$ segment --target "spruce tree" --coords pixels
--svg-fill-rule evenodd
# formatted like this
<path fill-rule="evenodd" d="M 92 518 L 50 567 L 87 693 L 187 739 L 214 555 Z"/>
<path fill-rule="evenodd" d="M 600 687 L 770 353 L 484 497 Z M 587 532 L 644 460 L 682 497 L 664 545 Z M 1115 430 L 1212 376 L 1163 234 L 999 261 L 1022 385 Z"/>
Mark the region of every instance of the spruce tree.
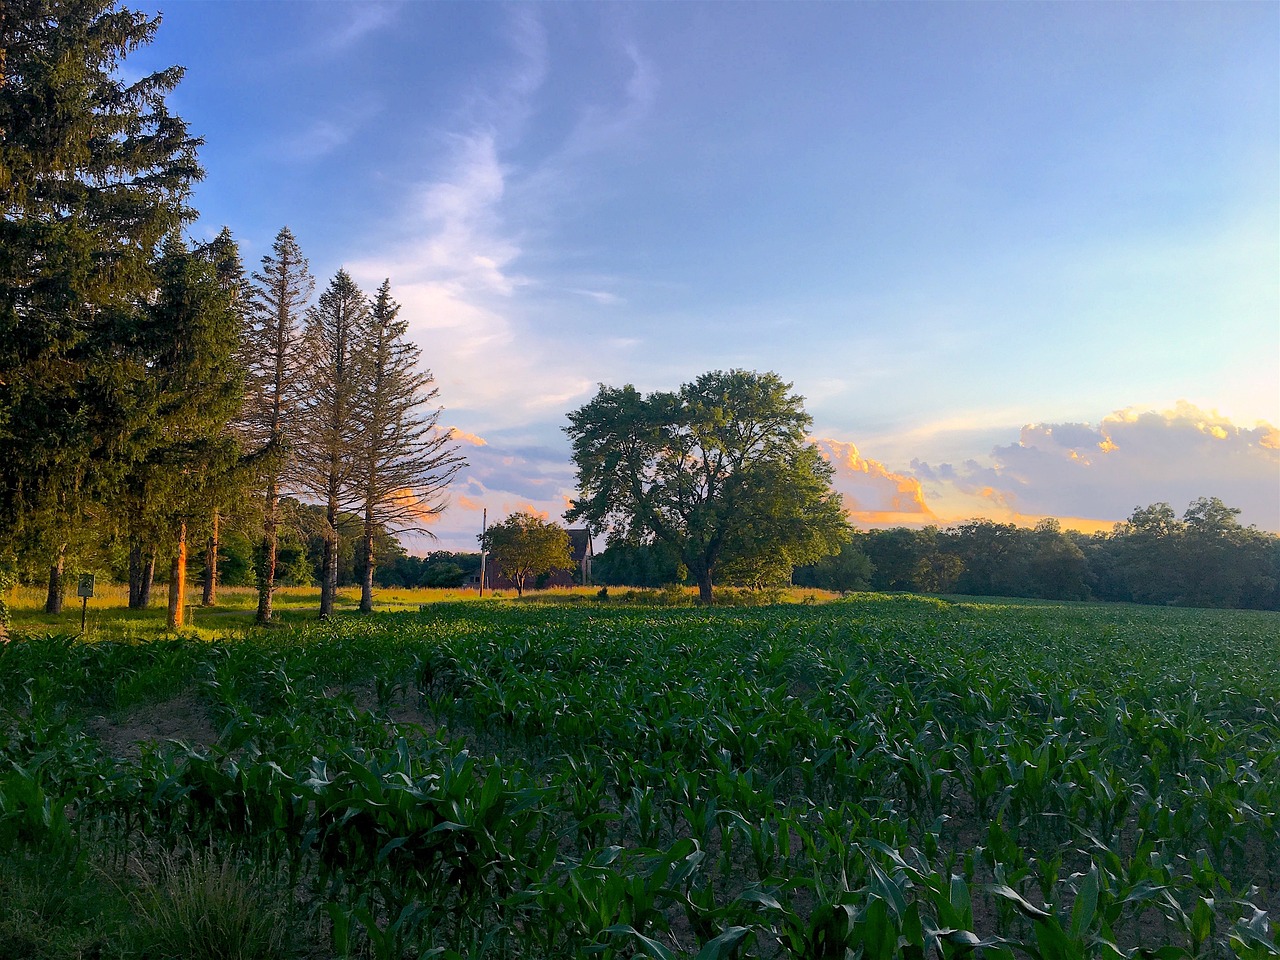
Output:
<path fill-rule="evenodd" d="M 357 424 L 359 391 L 365 378 L 362 340 L 368 323 L 369 307 L 367 299 L 345 270 L 339 270 L 317 303 L 308 311 L 303 339 L 304 370 L 292 470 L 292 485 L 306 498 L 320 503 L 325 509 L 320 611 L 321 619 L 332 615 L 337 584 L 339 513 L 359 503 L 354 484 L 360 449 Z"/>
<path fill-rule="evenodd" d="M 431 372 L 417 369 L 421 350 L 406 340 L 407 322 L 398 318 L 400 307 L 391 297 L 388 279 L 379 288 L 372 308 L 362 350 L 364 380 L 357 394 L 359 461 L 355 484 L 361 500 L 364 527 L 361 548 L 364 559 L 360 610 L 372 611 L 375 536 L 380 528 L 430 533 L 425 524 L 445 508 L 444 492 L 450 479 L 465 463 L 452 442 L 452 431 L 438 426 L 441 409 L 433 404 L 438 395 Z"/>
<path fill-rule="evenodd" d="M 151 41 L 160 21 L 103 0 L 6 0 L 0 32 L 0 252 L 0 449 L 0 565 L 24 547 L 55 553 L 67 526 L 90 500 L 107 498 L 120 477 L 118 466 L 130 460 L 134 427 L 127 357 L 136 305 L 153 286 L 151 267 L 160 240 L 194 215 L 185 202 L 192 183 L 201 173 L 185 123 L 169 113 L 164 100 L 183 76 L 177 66 L 126 83 L 118 69 L 127 52 Z"/>
<path fill-rule="evenodd" d="M 219 285 L 226 294 L 237 325 L 237 352 L 243 361 L 247 327 L 246 281 L 237 243 L 225 225 L 214 240 L 200 248 L 201 254 L 209 260 Z M 201 605 L 206 607 L 215 605 L 218 582 L 219 540 L 225 501 L 219 497 L 212 507 L 204 554 Z M 247 457 L 245 467 L 250 465 Z"/>
<path fill-rule="evenodd" d="M 281 517 L 280 500 L 282 479 L 291 458 L 290 432 L 295 423 L 301 388 L 300 329 L 303 312 L 315 286 L 307 262 L 287 226 L 279 231 L 270 254 L 263 257 L 261 270 L 254 273 L 247 306 L 247 323 L 243 345 L 247 384 L 246 402 L 241 424 L 248 448 L 260 455 L 262 462 L 263 494 L 262 542 L 257 562 L 259 598 L 257 620 L 262 624 L 271 621 Z"/>
<path fill-rule="evenodd" d="M 226 497 L 228 488 L 236 486 L 241 468 L 241 444 L 228 428 L 243 404 L 244 378 L 240 363 L 240 325 L 230 291 L 220 282 L 215 264 L 204 251 L 192 251 L 179 239 L 171 237 L 156 268 L 158 283 L 154 294 L 138 317 L 135 359 L 147 372 L 135 380 L 138 406 L 146 410 L 145 426 L 131 439 L 133 449 L 143 452 L 130 469 L 129 488 L 136 491 L 131 519 L 143 528 L 134 532 L 134 540 L 160 539 L 169 558 L 169 628 L 174 629 L 184 625 L 188 541 L 193 533 L 206 528 L 210 519 L 209 504 Z"/>

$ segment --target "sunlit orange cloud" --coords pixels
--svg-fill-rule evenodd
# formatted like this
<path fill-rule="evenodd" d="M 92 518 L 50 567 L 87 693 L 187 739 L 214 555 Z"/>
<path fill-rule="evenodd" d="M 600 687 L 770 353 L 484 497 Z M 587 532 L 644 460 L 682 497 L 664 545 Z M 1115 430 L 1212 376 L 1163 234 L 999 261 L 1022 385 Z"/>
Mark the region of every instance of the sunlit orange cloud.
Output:
<path fill-rule="evenodd" d="M 939 524 L 947 526 L 975 519 L 982 519 L 1029 528 L 1046 519 L 1056 519 L 1064 530 L 1073 530 L 1089 534 L 1111 531 L 1116 523 L 1113 519 L 1074 517 L 1020 512 L 1013 504 L 1013 498 L 1007 493 L 988 486 L 973 493 L 967 510 L 958 503 L 949 503 L 948 517 Z"/>
<path fill-rule="evenodd" d="M 549 511 L 539 509 L 531 501 L 517 501 L 513 507 L 509 502 L 504 503 L 502 510 L 505 516 L 510 516 L 516 513 L 526 513 L 532 515 L 545 522 L 549 519 L 550 515 Z"/>
<path fill-rule="evenodd" d="M 456 427 L 451 427 L 451 435 L 455 440 L 475 446 L 488 446 L 487 441 L 483 438 L 475 434 L 460 429 Z"/>
<path fill-rule="evenodd" d="M 920 483 L 916 478 L 894 472 L 878 461 L 863 457 L 854 444 L 827 438 L 812 438 L 821 454 L 835 469 L 832 486 L 842 495 L 848 516 L 857 524 L 867 526 L 925 525 L 939 521 L 926 501 Z"/>

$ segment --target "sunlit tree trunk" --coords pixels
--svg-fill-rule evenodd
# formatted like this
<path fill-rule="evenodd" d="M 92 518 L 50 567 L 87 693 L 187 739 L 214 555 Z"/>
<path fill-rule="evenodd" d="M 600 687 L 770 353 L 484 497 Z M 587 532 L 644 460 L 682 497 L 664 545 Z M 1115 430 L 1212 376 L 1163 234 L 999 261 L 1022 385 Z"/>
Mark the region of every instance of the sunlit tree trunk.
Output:
<path fill-rule="evenodd" d="M 170 569 L 167 627 L 171 631 L 181 628 L 184 624 L 187 551 L 185 521 L 179 524 L 176 548 Z"/>
<path fill-rule="evenodd" d="M 56 562 L 50 568 L 47 597 L 45 607 L 45 612 L 51 614 L 61 614 L 63 609 L 64 587 L 65 544 L 59 546 Z"/>

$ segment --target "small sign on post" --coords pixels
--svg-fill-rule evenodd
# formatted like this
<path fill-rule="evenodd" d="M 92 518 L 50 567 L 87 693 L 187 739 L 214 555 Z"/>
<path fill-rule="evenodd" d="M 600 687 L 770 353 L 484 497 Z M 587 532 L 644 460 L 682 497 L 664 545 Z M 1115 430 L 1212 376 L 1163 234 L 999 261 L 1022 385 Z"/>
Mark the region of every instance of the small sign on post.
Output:
<path fill-rule="evenodd" d="M 95 582 L 95 578 L 94 574 L 81 574 L 78 579 L 77 596 L 82 598 L 82 613 L 81 634 L 85 631 L 87 615 L 87 605 L 88 599 L 94 595 Z"/>

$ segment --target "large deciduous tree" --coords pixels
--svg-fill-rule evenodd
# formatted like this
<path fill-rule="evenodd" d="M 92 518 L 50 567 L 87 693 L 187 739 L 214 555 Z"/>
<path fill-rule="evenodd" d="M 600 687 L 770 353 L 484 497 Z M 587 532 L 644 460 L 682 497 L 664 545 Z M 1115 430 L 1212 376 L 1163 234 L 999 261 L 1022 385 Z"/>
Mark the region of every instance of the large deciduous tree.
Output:
<path fill-rule="evenodd" d="M 6 0 L 0 24 L 0 257 L 0 445 L 7 453 L 0 461 L 0 567 L 22 543 L 48 544 L 88 500 L 118 479 L 115 467 L 129 458 L 123 448 L 130 430 L 120 346 L 136 304 L 153 286 L 151 266 L 160 240 L 193 216 L 186 202 L 191 182 L 201 175 L 194 151 L 200 142 L 188 135 L 186 123 L 169 113 L 164 99 L 183 76 L 178 66 L 131 80 L 119 68 L 126 54 L 151 40 L 160 21 L 103 0 Z"/>
<path fill-rule="evenodd" d="M 831 468 L 805 436 L 812 419 L 804 412 L 801 399 L 775 374 L 736 370 L 707 373 L 676 391 L 642 395 L 633 387 L 601 387 L 595 398 L 568 417 L 580 492 L 566 516 L 608 530 L 611 540 L 629 542 L 663 541 L 672 547 L 698 584 L 701 601 L 711 603 L 716 570 L 724 563 L 743 564 L 771 554 L 792 565 L 811 563 L 838 550 L 851 536 L 840 498 L 830 487 Z"/>
<path fill-rule="evenodd" d="M 527 512 L 518 512 L 489 527 L 480 538 L 483 549 L 493 556 L 502 571 L 515 585 L 518 596 L 522 596 L 529 578 L 558 569 L 572 569 L 569 535 L 563 528 Z"/>
<path fill-rule="evenodd" d="M 290 458 L 290 432 L 296 424 L 296 413 L 302 390 L 301 322 L 315 285 L 307 264 L 291 231 L 286 227 L 279 231 L 271 253 L 262 258 L 261 270 L 255 272 L 247 306 L 248 322 L 244 343 L 244 362 L 247 373 L 247 393 L 242 425 L 249 448 L 263 453 L 263 517 L 261 545 L 257 561 L 258 602 L 257 621 L 264 624 L 271 620 L 279 541 L 281 484 Z"/>
<path fill-rule="evenodd" d="M 358 506 L 355 481 L 358 476 L 361 448 L 358 437 L 359 393 L 364 378 L 362 340 L 368 326 L 369 302 L 345 270 L 339 270 L 316 304 L 307 313 L 302 346 L 303 372 L 291 482 L 305 498 L 317 501 L 325 508 L 324 549 L 321 583 L 320 617 L 332 615 L 337 584 L 338 554 L 338 517 L 343 510 Z"/>
<path fill-rule="evenodd" d="M 465 463 L 452 439 L 452 431 L 439 427 L 440 407 L 433 405 L 438 395 L 431 372 L 417 369 L 421 350 L 406 340 L 407 322 L 399 319 L 399 305 L 391 298 L 389 281 L 383 281 L 374 300 L 361 346 L 361 383 L 355 399 L 360 451 L 354 483 L 363 512 L 361 611 L 371 612 L 375 554 L 375 538 L 379 527 L 430 533 L 425 524 L 445 508 L 444 492 L 450 479 Z"/>

